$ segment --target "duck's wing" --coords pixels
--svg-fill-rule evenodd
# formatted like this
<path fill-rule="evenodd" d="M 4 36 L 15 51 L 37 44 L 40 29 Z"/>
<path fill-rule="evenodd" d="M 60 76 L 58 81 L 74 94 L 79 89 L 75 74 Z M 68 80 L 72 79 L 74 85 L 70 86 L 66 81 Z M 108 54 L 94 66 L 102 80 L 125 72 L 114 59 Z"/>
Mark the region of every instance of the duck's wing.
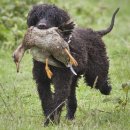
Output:
<path fill-rule="evenodd" d="M 65 36 L 67 36 L 71 34 L 72 33 L 75 26 L 74 22 L 72 21 L 66 21 L 68 22 L 64 23 L 58 27 L 61 31 L 61 33 Z"/>

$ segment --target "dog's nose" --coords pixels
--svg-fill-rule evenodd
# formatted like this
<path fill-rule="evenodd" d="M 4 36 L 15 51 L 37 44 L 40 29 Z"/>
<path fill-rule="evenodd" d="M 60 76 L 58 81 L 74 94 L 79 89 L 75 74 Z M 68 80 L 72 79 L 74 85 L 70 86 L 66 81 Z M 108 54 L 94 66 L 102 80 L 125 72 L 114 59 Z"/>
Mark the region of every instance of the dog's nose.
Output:
<path fill-rule="evenodd" d="M 47 29 L 47 25 L 44 23 L 40 23 L 40 25 L 39 23 L 37 27 L 40 29 Z"/>

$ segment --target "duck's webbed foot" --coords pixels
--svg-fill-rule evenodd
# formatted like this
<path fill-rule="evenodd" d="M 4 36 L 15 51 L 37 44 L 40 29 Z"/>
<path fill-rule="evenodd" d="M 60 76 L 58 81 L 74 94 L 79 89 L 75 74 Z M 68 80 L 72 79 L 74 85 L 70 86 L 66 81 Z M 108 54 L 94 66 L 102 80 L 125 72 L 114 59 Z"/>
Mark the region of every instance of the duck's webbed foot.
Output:
<path fill-rule="evenodd" d="M 48 58 L 46 58 L 45 68 L 48 78 L 51 79 L 53 75 L 53 74 L 50 69 L 48 65 Z"/>
<path fill-rule="evenodd" d="M 69 49 L 64 48 L 66 49 L 64 49 L 68 56 L 69 56 L 70 60 L 70 64 L 76 66 L 78 66 L 78 64 L 76 60 L 74 58 L 70 53 L 68 50 Z"/>

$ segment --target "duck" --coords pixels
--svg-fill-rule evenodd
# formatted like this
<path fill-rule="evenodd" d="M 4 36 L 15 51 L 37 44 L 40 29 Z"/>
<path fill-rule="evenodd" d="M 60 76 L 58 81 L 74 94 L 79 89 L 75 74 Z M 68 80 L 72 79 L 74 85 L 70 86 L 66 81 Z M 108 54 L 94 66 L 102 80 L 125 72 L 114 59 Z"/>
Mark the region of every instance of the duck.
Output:
<path fill-rule="evenodd" d="M 73 68 L 73 66 L 78 66 L 78 64 L 74 57 L 72 56 L 70 52 L 69 45 L 62 37 L 60 31 L 58 27 L 54 27 L 47 29 L 43 30 L 36 28 L 38 27 L 30 26 L 32 27 L 28 28 L 23 38 L 21 43 L 16 49 L 13 53 L 13 58 L 16 65 L 17 71 L 18 73 L 19 71 L 19 69 L 20 63 L 23 57 L 26 50 L 30 49 L 32 55 L 35 60 L 45 63 L 45 68 L 48 78 L 51 79 L 53 75 L 53 74 L 49 67 L 49 63 L 50 65 L 58 66 L 58 64 L 50 57 L 54 57 L 57 60 L 64 64 L 65 66 L 70 68 L 70 69 L 74 75 L 77 75 Z M 51 62 L 52 64 L 50 64 Z"/>

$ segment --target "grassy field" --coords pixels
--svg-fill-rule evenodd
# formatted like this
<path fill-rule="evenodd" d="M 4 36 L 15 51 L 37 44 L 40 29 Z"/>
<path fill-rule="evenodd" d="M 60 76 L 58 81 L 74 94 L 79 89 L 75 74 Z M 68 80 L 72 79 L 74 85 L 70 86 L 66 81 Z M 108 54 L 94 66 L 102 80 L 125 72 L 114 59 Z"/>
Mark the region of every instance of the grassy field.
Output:
<path fill-rule="evenodd" d="M 105 42 L 109 58 L 110 58 L 110 73 L 111 83 L 113 87 L 112 92 L 110 96 L 105 96 L 101 95 L 99 91 L 92 89 L 85 84 L 83 78 L 79 81 L 77 91 L 78 106 L 75 120 L 71 121 L 65 120 L 65 114 L 66 112 L 64 108 L 60 124 L 56 126 L 57 125 L 49 125 L 49 127 L 43 128 L 43 117 L 40 103 L 34 81 L 33 82 L 32 75 L 32 58 L 29 53 L 26 54 L 22 61 L 20 69 L 20 73 L 16 73 L 16 68 L 13 62 L 11 57 L 13 50 L 8 49 L 4 49 L 1 46 L 0 53 L 0 130 L 43 130 L 41 129 L 50 130 L 95 130 L 130 130 L 130 91 L 128 97 L 128 101 L 124 109 L 123 101 L 125 101 L 125 97 L 126 95 L 122 89 L 121 84 L 130 81 L 130 11 L 129 7 L 130 1 L 126 0 L 123 1 L 119 0 L 114 1 L 112 0 L 107 1 L 101 0 L 100 1 L 94 0 L 89 1 L 85 0 L 80 1 L 76 0 L 68 1 L 64 2 L 60 0 L 52 0 L 59 6 L 69 11 L 71 15 L 73 20 L 80 26 L 85 27 L 90 27 L 96 30 L 106 28 L 109 24 L 113 13 L 116 8 L 120 6 L 120 10 L 117 16 L 114 28 L 112 32 L 103 38 Z"/>

